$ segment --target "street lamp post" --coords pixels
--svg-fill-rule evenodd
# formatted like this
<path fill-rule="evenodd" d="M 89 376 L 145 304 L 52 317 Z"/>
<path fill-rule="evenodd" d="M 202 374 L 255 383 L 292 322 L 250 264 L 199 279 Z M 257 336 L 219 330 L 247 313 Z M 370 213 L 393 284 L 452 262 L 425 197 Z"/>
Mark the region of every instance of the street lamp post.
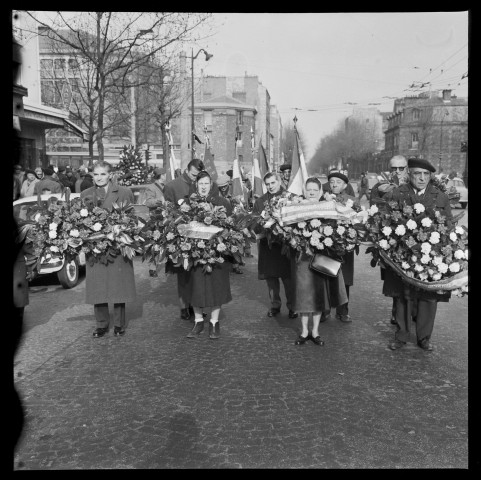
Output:
<path fill-rule="evenodd" d="M 193 52 L 192 48 L 191 65 L 191 123 L 191 158 L 194 159 L 194 150 L 195 140 L 194 133 L 195 129 L 194 120 L 194 60 L 198 57 L 199 53 L 203 51 L 205 55 L 205 60 L 207 61 L 214 56 L 208 53 L 205 49 L 201 48 L 194 57 Z"/>
<path fill-rule="evenodd" d="M 449 115 L 449 112 L 446 110 L 443 115 L 441 120 L 440 139 L 439 156 L 438 173 L 441 173 L 442 150 L 443 128 L 443 125 L 445 116 Z"/>

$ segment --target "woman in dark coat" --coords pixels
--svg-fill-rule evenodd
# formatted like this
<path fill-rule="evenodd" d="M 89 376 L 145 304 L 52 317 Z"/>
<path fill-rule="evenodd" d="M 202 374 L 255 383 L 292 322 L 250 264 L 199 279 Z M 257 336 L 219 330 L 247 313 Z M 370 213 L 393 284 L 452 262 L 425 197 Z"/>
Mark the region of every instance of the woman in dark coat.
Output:
<path fill-rule="evenodd" d="M 293 308 L 301 317 L 302 331 L 294 345 L 302 345 L 309 339 L 319 346 L 324 344 L 319 335 L 319 325 L 322 314 L 325 318 L 330 312 L 331 308 L 344 304 L 348 301 L 342 271 L 340 271 L 338 277 L 328 277 L 309 268 L 311 257 L 304 252 L 297 261 L 295 252 L 291 253 L 291 276 L 293 288 Z M 312 202 L 318 202 L 322 194 L 322 187 L 320 181 L 313 176 L 306 181 L 306 195 L 308 200 Z M 312 316 L 313 324 L 311 334 L 308 330 L 309 316 Z"/>
<path fill-rule="evenodd" d="M 348 178 L 343 174 L 339 172 L 332 172 L 328 176 L 330 191 L 325 193 L 323 198 L 326 200 L 335 199 L 344 202 L 350 199 L 354 203 L 359 204 L 359 200 L 354 196 L 347 194 L 347 188 L 349 184 Z M 345 254 L 343 258 L 343 262 L 341 267 L 344 280 L 348 300 L 349 298 L 349 289 L 354 283 L 354 250 Z M 348 301 L 336 308 L 336 318 L 345 323 L 348 323 L 352 321 L 348 309 Z M 323 315 L 322 322 L 326 319 Z"/>
<path fill-rule="evenodd" d="M 108 304 L 114 303 L 114 335 L 119 336 L 124 335 L 126 322 L 125 315 L 125 303 L 135 301 L 136 295 L 133 261 L 123 256 L 119 252 L 113 263 L 104 264 L 97 262 L 91 266 L 87 256 L 86 275 L 86 302 L 93 304 L 97 323 L 97 327 L 93 334 L 95 338 L 102 337 L 108 331 L 110 320 Z M 133 203 L 134 199 L 132 191 L 126 187 L 120 186 L 111 182 L 112 173 L 110 164 L 106 162 L 97 162 L 94 167 L 93 176 L 95 185 L 81 192 L 81 197 L 86 202 L 111 211 L 113 203 L 125 202 Z"/>
<path fill-rule="evenodd" d="M 220 265 L 217 262 L 210 273 L 203 273 L 203 265 L 198 265 L 190 270 L 187 277 L 187 284 L 188 300 L 194 311 L 195 319 L 195 324 L 192 330 L 187 336 L 189 338 L 196 338 L 204 329 L 203 309 L 211 309 L 211 317 L 209 321 L 209 338 L 214 339 L 218 339 L 220 335 L 219 314 L 222 305 L 231 301 L 232 299 L 230 287 L 230 273 L 232 266 L 231 262 L 226 261 Z M 201 171 L 198 175 L 195 181 L 197 192 L 207 202 L 215 206 L 224 206 L 228 215 L 232 215 L 232 208 L 230 202 L 218 194 L 211 194 L 212 182 L 210 175 L 205 171 Z"/>

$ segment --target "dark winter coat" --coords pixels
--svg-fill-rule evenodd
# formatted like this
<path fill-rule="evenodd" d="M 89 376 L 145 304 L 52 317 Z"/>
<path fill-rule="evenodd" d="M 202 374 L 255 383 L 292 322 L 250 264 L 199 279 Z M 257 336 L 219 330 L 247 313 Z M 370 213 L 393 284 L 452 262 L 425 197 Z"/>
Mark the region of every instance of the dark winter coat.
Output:
<path fill-rule="evenodd" d="M 184 199 L 194 192 L 194 183 L 185 171 L 183 174 L 165 185 L 164 190 L 164 196 L 165 200 L 178 205 L 178 200 Z"/>
<path fill-rule="evenodd" d="M 135 301 L 136 293 L 133 262 L 119 254 L 115 259 L 114 262 L 107 265 L 97 262 L 91 266 L 87 258 L 86 273 L 86 302 L 91 304 L 110 303 L 123 303 Z M 122 202 L 133 203 L 134 199 L 133 193 L 129 188 L 110 183 L 107 195 L 100 206 L 110 211 L 112 210 L 112 204 Z M 81 198 L 85 200 L 83 201 L 97 203 L 97 198 L 96 187 L 91 187 L 81 192 Z"/>
<path fill-rule="evenodd" d="M 89 188 L 93 187 L 94 185 L 93 178 L 89 171 L 84 177 L 80 185 L 80 193 Z"/>
<path fill-rule="evenodd" d="M 34 189 L 34 194 L 36 195 L 40 192 L 41 194 L 44 189 L 49 189 L 53 193 L 60 193 L 63 191 L 63 187 L 60 183 L 55 180 L 50 176 L 45 175 L 43 179 L 36 183 Z"/>
<path fill-rule="evenodd" d="M 282 249 L 282 243 L 272 243 L 270 247 L 266 238 L 262 238 L 258 240 L 258 279 L 262 280 L 273 277 L 276 278 L 290 278 L 291 274 L 291 267 L 290 260 L 286 255 L 281 253 Z M 260 214 L 264 209 L 264 202 L 269 201 L 274 197 L 279 196 L 284 190 L 283 186 L 277 193 L 272 195 L 268 192 L 257 199 L 254 204 L 253 211 L 254 214 Z M 261 233 L 262 229 L 258 228 L 256 233 Z"/>
<path fill-rule="evenodd" d="M 410 184 L 404 184 L 383 196 L 383 199 L 387 201 L 396 201 L 402 204 L 412 206 L 416 203 L 420 203 L 427 207 L 433 208 L 441 213 L 441 215 L 446 216 L 446 224 L 449 228 L 452 223 L 452 214 L 448 196 L 429 183 L 423 196 L 418 196 L 413 188 Z M 405 287 L 399 276 L 394 273 L 391 269 L 386 268 L 383 289 L 384 295 L 394 297 L 400 296 L 404 290 Z M 450 292 L 443 294 L 439 294 L 429 291 L 413 290 L 412 294 L 420 299 L 444 301 L 449 301 L 450 296 Z"/>

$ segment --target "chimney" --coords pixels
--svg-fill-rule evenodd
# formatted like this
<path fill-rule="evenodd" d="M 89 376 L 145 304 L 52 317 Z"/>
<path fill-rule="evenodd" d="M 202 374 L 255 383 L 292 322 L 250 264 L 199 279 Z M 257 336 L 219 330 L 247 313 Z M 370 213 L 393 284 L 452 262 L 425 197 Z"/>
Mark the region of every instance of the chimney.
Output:
<path fill-rule="evenodd" d="M 442 91 L 443 101 L 450 101 L 451 99 L 451 89 L 445 89 Z"/>

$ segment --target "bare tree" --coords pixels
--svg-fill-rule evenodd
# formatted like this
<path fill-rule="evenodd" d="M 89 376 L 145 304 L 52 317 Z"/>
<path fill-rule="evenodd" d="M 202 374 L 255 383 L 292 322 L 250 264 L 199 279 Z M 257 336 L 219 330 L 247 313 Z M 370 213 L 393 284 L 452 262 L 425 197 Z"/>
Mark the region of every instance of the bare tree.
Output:
<path fill-rule="evenodd" d="M 110 99 L 120 95 L 125 97 L 127 89 L 140 85 L 139 77 L 136 73 L 138 69 L 148 63 L 153 56 L 160 55 L 167 57 L 183 42 L 195 40 L 199 27 L 207 24 L 212 14 L 204 13 L 172 12 L 56 12 L 51 20 L 45 20 L 41 12 L 27 12 L 36 23 L 44 28 L 38 32 L 69 50 L 85 71 L 81 75 L 83 86 L 89 86 L 83 96 L 79 96 L 79 103 L 84 103 L 88 115 L 87 126 L 89 133 L 95 137 L 100 160 L 104 159 L 104 150 L 103 139 L 107 129 L 111 127 L 106 117 L 108 110 L 115 110 Z M 123 117 L 117 112 L 111 116 L 121 123 Z"/>

